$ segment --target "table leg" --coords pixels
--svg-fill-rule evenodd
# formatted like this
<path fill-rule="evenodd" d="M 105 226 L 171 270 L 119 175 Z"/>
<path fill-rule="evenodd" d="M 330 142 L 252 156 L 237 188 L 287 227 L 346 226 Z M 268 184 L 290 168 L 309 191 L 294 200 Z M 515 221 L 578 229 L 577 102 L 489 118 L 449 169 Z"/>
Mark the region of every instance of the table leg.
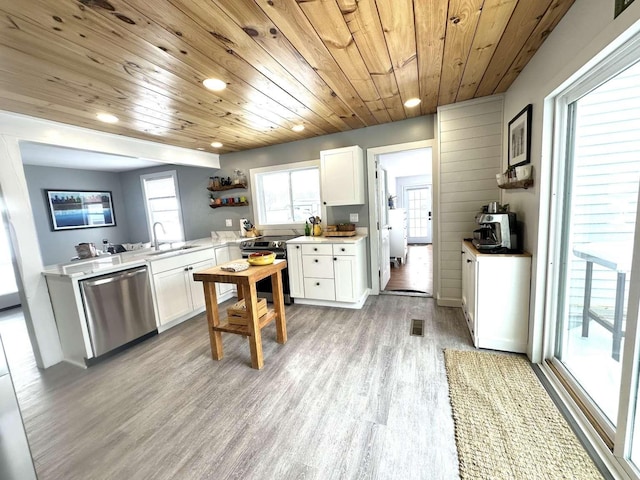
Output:
<path fill-rule="evenodd" d="M 242 285 L 248 320 L 249 339 L 252 367 L 256 369 L 262 369 L 264 364 L 262 345 L 261 334 L 258 317 L 257 296 L 256 286 L 255 282 Z"/>
<path fill-rule="evenodd" d="M 224 356 L 221 332 L 213 330 L 213 327 L 220 325 L 220 321 L 218 308 L 216 291 L 215 286 L 215 282 L 203 282 L 204 293 L 205 299 L 209 333 L 212 357 L 217 360 L 221 360 Z"/>
<path fill-rule="evenodd" d="M 285 313 L 284 300 L 282 286 L 282 271 L 280 270 L 271 275 L 271 279 L 274 309 L 276 314 L 277 343 L 283 344 L 287 342 L 287 333 Z"/>
<path fill-rule="evenodd" d="M 615 305 L 614 316 L 613 334 L 612 357 L 614 360 L 619 361 L 620 357 L 620 351 L 622 336 L 623 311 L 626 277 L 626 273 L 619 272 L 617 275 L 617 281 Z"/>
<path fill-rule="evenodd" d="M 584 298 L 583 310 L 582 329 L 582 337 L 588 337 L 589 333 L 590 310 L 591 292 L 592 286 L 593 266 L 593 262 L 587 261 L 586 264 L 586 273 L 585 277 Z"/>

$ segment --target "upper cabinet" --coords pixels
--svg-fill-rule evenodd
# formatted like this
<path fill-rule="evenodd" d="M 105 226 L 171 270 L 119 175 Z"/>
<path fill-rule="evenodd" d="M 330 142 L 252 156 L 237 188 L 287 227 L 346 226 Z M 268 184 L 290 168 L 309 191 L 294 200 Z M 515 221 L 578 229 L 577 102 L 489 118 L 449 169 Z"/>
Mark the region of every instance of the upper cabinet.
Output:
<path fill-rule="evenodd" d="M 358 146 L 351 146 L 342 148 L 320 151 L 322 197 L 324 205 L 331 206 L 365 204 L 364 179 L 364 161 L 363 150 Z"/>

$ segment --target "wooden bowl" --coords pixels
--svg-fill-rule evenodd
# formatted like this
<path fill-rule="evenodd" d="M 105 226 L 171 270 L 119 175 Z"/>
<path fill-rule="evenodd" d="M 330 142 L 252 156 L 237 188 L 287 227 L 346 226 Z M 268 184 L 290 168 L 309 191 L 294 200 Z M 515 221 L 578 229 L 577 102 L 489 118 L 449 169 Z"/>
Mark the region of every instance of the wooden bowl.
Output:
<path fill-rule="evenodd" d="M 276 255 L 274 252 L 268 251 L 264 251 L 262 252 L 255 252 L 250 254 L 247 260 L 250 265 L 268 265 L 273 263 L 275 259 Z"/>

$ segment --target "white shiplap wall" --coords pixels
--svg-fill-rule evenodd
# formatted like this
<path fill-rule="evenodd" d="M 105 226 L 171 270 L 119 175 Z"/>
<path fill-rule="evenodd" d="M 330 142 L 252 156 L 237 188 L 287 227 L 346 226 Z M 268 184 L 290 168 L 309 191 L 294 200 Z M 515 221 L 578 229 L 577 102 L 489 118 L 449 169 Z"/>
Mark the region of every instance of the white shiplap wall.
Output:
<path fill-rule="evenodd" d="M 500 193 L 495 176 L 501 169 L 503 119 L 503 96 L 494 96 L 438 108 L 437 118 L 438 132 L 438 141 L 440 160 L 438 233 L 439 237 L 439 282 L 438 303 L 442 305 L 460 305 L 461 293 L 461 241 L 472 236 L 473 230 L 477 228 L 474 218 L 482 206 L 492 201 L 500 201 Z"/>

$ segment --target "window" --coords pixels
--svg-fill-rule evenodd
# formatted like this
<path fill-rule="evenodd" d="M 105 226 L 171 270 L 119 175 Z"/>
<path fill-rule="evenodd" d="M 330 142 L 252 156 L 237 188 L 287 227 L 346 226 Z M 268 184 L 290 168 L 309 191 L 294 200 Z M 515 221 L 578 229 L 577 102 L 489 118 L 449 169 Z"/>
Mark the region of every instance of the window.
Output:
<path fill-rule="evenodd" d="M 163 226 L 156 229 L 158 242 L 167 242 L 184 241 L 184 234 L 178 190 L 177 179 L 177 175 L 175 171 L 163 172 L 145 175 L 141 176 L 150 240 L 154 239 L 153 226 L 157 221 Z"/>
<path fill-rule="evenodd" d="M 261 226 L 282 226 L 303 224 L 310 216 L 321 216 L 320 181 L 319 160 L 316 160 L 272 167 L 259 168 L 250 170 L 251 186 L 254 197 L 254 214 L 257 224 Z"/>

